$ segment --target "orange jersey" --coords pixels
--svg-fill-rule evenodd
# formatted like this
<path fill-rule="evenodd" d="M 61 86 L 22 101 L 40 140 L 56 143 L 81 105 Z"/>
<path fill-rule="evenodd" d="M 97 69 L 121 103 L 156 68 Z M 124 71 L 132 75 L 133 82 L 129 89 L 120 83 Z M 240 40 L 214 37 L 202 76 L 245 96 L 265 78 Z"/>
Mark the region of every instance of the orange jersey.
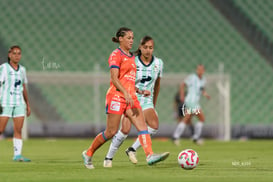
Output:
<path fill-rule="evenodd" d="M 120 81 L 122 85 L 132 97 L 135 97 L 135 87 L 136 71 L 135 56 L 131 55 L 130 56 L 125 53 L 119 48 L 115 50 L 111 53 L 111 54 L 108 61 L 109 63 L 109 68 L 118 68 L 119 70 L 119 81 Z M 110 87 L 107 92 L 107 95 L 112 94 L 118 96 L 124 97 L 123 93 L 117 90 L 117 89 L 112 82 L 111 80 L 110 82 Z"/>

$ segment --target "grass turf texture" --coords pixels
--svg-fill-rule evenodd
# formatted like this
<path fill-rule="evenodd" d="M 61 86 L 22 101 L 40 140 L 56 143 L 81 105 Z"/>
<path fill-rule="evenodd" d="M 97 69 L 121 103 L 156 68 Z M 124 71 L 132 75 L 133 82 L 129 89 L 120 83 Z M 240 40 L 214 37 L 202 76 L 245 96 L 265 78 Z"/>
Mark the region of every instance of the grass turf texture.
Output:
<path fill-rule="evenodd" d="M 168 151 L 172 153 L 167 160 L 150 167 L 146 163 L 144 153 L 142 149 L 138 150 L 138 158 L 139 162 L 136 166 L 130 163 L 125 153 L 125 149 L 132 144 L 133 139 L 127 139 L 123 144 L 113 160 L 113 168 L 103 168 L 102 164 L 110 143 L 109 141 L 95 153 L 93 160 L 95 166 L 95 170 L 89 170 L 84 167 L 81 156 L 82 151 L 90 145 L 91 140 L 85 139 L 30 139 L 24 142 L 23 154 L 31 159 L 32 163 L 20 163 L 12 161 L 12 139 L 0 140 L 0 181 L 5 182 L 14 181 L 18 182 L 23 181 L 29 182 L 34 181 L 63 181 L 67 182 L 94 181 L 120 181 L 128 181 L 132 182 L 147 181 L 157 182 L 194 181 L 226 182 L 235 181 L 256 181 L 272 181 L 273 177 L 273 152 L 272 140 L 252 140 L 244 142 L 237 141 L 223 142 L 212 140 L 205 140 L 205 145 L 201 146 L 197 146 L 187 139 L 182 139 L 182 147 L 177 147 L 169 140 L 165 140 L 153 139 L 153 148 L 155 152 L 163 152 Z M 177 156 L 180 151 L 187 148 L 191 148 L 197 151 L 201 161 L 195 170 L 185 170 L 179 167 L 177 161 Z"/>

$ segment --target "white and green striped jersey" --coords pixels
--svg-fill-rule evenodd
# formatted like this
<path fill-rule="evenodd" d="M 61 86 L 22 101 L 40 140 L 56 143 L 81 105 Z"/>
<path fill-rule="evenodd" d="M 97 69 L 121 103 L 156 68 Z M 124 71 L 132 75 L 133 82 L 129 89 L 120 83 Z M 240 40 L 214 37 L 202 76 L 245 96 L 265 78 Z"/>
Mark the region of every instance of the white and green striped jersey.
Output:
<path fill-rule="evenodd" d="M 140 89 L 141 90 L 149 90 L 151 93 L 152 94 L 148 97 L 144 97 L 143 95 L 137 94 L 139 100 L 142 107 L 146 104 L 152 104 L 153 106 L 153 99 L 154 89 L 155 83 L 158 77 L 162 77 L 163 75 L 163 62 L 161 59 L 154 56 L 152 57 L 152 61 L 147 65 L 145 65 L 138 55 L 135 58 L 136 67 L 137 67 L 136 79 L 135 83 L 136 87 Z"/>
<path fill-rule="evenodd" d="M 204 76 L 200 79 L 197 74 L 191 74 L 184 81 L 187 86 L 187 94 L 185 100 L 186 106 L 188 102 L 189 103 L 194 104 L 199 104 L 200 97 L 205 86 L 206 82 L 206 80 Z"/>
<path fill-rule="evenodd" d="M 19 65 L 17 70 L 16 70 L 8 63 L 3 63 L 0 67 L 0 101 L 2 106 L 16 106 L 25 104 L 25 102 L 23 96 L 23 84 L 27 83 L 26 72 L 25 68 L 21 65 Z"/>

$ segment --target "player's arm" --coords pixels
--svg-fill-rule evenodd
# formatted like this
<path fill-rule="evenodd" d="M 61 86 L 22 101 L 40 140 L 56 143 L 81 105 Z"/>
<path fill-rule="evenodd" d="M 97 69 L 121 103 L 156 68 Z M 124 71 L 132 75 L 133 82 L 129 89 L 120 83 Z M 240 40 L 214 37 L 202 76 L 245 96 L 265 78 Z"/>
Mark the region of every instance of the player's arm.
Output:
<path fill-rule="evenodd" d="M 1 65 L 0 68 L 0 87 L 2 87 L 5 82 L 5 74 L 3 69 L 5 68 Z M 0 104 L 0 114 L 2 114 L 3 109 L 1 103 Z"/>
<path fill-rule="evenodd" d="M 126 104 L 130 104 L 132 107 L 134 103 L 133 104 L 133 100 L 131 96 L 123 86 L 119 80 L 118 75 L 119 77 L 119 68 L 111 68 L 110 71 L 111 80 L 114 85 L 119 91 L 123 93 L 126 101 Z"/>
<path fill-rule="evenodd" d="M 4 68 L 1 64 L 0 69 L 0 87 L 4 84 L 5 80 L 5 75 Z"/>
<path fill-rule="evenodd" d="M 184 102 L 185 94 L 186 83 L 184 82 L 182 83 L 181 84 L 179 89 L 180 101 L 183 102 Z"/>
<path fill-rule="evenodd" d="M 210 99 L 210 97 L 208 93 L 206 92 L 204 86 L 202 89 L 201 87 L 202 93 L 202 95 L 206 97 L 208 99 Z"/>
<path fill-rule="evenodd" d="M 30 106 L 29 103 L 27 91 L 26 86 L 27 85 L 23 84 L 23 94 L 24 100 L 26 104 L 27 114 L 27 116 L 30 116 L 31 112 Z"/>
<path fill-rule="evenodd" d="M 140 90 L 139 88 L 135 87 L 136 93 L 143 95 L 145 96 L 143 97 L 147 97 L 151 95 L 151 92 L 148 90 Z"/>
<path fill-rule="evenodd" d="M 154 90 L 154 95 L 153 100 L 154 108 L 156 106 L 157 100 L 159 94 L 160 88 L 160 82 L 161 78 L 159 77 L 158 77 L 155 83 Z"/>

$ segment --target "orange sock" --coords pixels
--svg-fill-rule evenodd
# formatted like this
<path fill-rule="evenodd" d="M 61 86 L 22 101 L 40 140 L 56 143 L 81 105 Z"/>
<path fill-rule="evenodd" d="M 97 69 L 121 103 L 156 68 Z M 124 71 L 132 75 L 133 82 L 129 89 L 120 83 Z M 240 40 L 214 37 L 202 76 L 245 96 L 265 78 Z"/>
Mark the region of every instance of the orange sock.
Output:
<path fill-rule="evenodd" d="M 138 138 L 142 147 L 144 150 L 146 157 L 151 154 L 153 154 L 152 147 L 152 143 L 150 135 L 147 130 L 143 130 L 145 131 L 140 131 L 138 134 Z"/>
<path fill-rule="evenodd" d="M 87 155 L 92 157 L 96 150 L 107 141 L 107 139 L 104 135 L 104 132 L 102 132 L 98 134 L 93 141 L 91 145 L 88 149 L 86 155 L 87 153 Z"/>

